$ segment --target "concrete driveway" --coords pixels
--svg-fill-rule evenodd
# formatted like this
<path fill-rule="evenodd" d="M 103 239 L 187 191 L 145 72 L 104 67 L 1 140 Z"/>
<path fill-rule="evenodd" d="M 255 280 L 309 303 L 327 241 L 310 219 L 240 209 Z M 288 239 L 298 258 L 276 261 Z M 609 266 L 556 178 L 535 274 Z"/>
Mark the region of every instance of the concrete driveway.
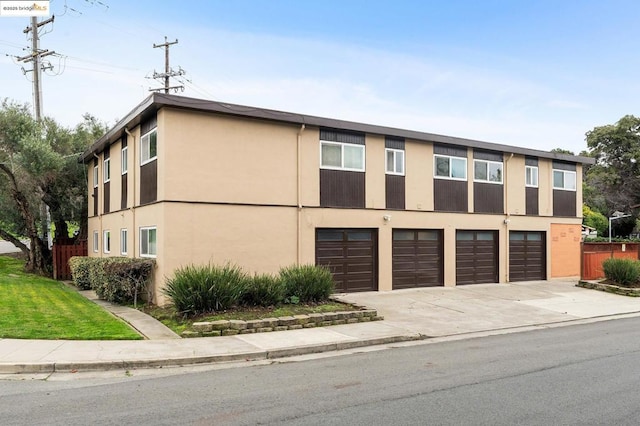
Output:
<path fill-rule="evenodd" d="M 577 280 L 553 280 L 503 284 L 486 284 L 451 287 L 437 287 L 379 292 L 350 293 L 337 295 L 337 299 L 374 308 L 385 318 L 385 323 L 413 332 L 435 337 L 527 326 L 536 326 L 575 320 L 640 312 L 640 298 L 629 297 L 576 287 Z"/>

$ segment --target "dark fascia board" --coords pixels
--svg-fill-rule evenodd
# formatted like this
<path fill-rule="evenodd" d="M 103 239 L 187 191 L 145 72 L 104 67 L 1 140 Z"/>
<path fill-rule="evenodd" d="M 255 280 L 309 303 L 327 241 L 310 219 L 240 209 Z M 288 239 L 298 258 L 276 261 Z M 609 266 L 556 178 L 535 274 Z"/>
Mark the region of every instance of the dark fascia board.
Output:
<path fill-rule="evenodd" d="M 87 163 L 92 156 L 104 150 L 105 146 L 114 142 L 122 136 L 125 128 L 132 128 L 139 124 L 142 116 L 156 111 L 164 107 L 169 107 L 206 112 L 211 112 L 248 118 L 261 119 L 300 125 L 322 127 L 395 137 L 434 143 L 439 143 L 485 150 L 498 151 L 509 154 L 515 154 L 583 164 L 595 164 L 595 159 L 588 157 L 564 154 L 456 137 L 368 124 L 280 111 L 239 105 L 167 94 L 153 93 L 116 124 L 113 128 L 97 141 L 82 155 L 80 161 Z"/>

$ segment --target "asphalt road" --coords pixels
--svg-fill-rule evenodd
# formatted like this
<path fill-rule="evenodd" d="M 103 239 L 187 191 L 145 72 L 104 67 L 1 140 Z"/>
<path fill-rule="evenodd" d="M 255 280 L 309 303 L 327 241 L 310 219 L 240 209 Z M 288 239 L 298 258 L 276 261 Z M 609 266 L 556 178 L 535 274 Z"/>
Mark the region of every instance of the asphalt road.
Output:
<path fill-rule="evenodd" d="M 636 425 L 640 420 L 640 317 L 521 333 L 404 347 L 296 362 L 214 370 L 160 377 L 79 378 L 75 380 L 21 381 L 0 381 L 0 417 L 2 425 L 74 425 L 97 424 L 201 425 L 272 424 L 299 425 L 574 425 Z"/>

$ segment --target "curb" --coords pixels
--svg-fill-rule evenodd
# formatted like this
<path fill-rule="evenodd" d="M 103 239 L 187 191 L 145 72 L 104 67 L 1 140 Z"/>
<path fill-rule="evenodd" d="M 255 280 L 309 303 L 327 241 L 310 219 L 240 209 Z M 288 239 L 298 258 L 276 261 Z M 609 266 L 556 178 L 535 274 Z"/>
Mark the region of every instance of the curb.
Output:
<path fill-rule="evenodd" d="M 265 360 L 351 349 L 355 348 L 418 340 L 422 340 L 429 337 L 419 334 L 409 334 L 344 342 L 326 343 L 288 348 L 220 355 L 212 355 L 176 358 L 136 360 L 120 360 L 76 362 L 49 362 L 16 364 L 0 363 L 0 374 L 30 374 L 47 373 L 51 374 L 57 372 L 63 373 L 76 372 L 121 370 L 151 368 L 176 367 L 194 365 L 212 364 L 228 362 Z"/>

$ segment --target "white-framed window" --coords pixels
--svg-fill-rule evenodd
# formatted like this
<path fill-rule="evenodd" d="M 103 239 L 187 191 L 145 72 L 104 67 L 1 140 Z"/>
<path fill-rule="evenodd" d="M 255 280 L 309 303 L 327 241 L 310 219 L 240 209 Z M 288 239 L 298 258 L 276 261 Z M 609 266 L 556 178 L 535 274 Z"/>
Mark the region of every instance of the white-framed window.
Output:
<path fill-rule="evenodd" d="M 121 174 L 123 175 L 127 173 L 128 171 L 128 147 L 123 147 L 121 151 Z"/>
<path fill-rule="evenodd" d="M 155 128 L 141 137 L 141 150 L 140 154 L 141 158 L 141 165 L 154 161 L 157 157 L 157 128 Z"/>
<path fill-rule="evenodd" d="M 96 164 L 93 169 L 93 187 L 96 188 L 98 187 L 98 182 L 99 180 L 98 178 L 99 174 L 98 167 Z"/>
<path fill-rule="evenodd" d="M 99 235 L 98 231 L 94 231 L 93 234 L 93 238 L 92 242 L 93 252 L 97 253 L 99 250 Z"/>
<path fill-rule="evenodd" d="M 434 155 L 434 178 L 444 179 L 465 180 L 467 179 L 467 158 L 442 155 Z"/>
<path fill-rule="evenodd" d="M 387 174 L 398 175 L 404 176 L 405 172 L 405 151 L 403 150 L 387 148 L 385 150 L 386 155 L 385 158 L 386 166 L 385 164 Z"/>
<path fill-rule="evenodd" d="M 106 253 L 110 253 L 110 230 L 104 230 L 103 233 L 103 252 Z"/>
<path fill-rule="evenodd" d="M 120 230 L 120 249 L 121 255 L 127 255 L 128 253 L 128 229 L 124 228 Z"/>
<path fill-rule="evenodd" d="M 525 186 L 528 187 L 538 187 L 538 167 L 536 166 L 525 166 Z"/>
<path fill-rule="evenodd" d="M 325 141 L 321 140 L 320 143 L 321 168 L 328 169 L 354 171 L 365 172 L 365 146 L 363 145 L 335 142 Z"/>
<path fill-rule="evenodd" d="M 140 257 L 157 257 L 157 232 L 156 227 L 140 227 Z"/>
<path fill-rule="evenodd" d="M 106 183 L 110 181 L 110 158 L 106 158 L 103 162 L 103 166 L 104 182 Z"/>
<path fill-rule="evenodd" d="M 474 181 L 479 182 L 486 182 L 490 183 L 503 184 L 503 163 L 499 162 L 483 160 L 474 160 Z"/>
<path fill-rule="evenodd" d="M 576 171 L 559 170 L 555 169 L 553 171 L 553 189 L 567 190 L 572 191 L 576 191 Z"/>

